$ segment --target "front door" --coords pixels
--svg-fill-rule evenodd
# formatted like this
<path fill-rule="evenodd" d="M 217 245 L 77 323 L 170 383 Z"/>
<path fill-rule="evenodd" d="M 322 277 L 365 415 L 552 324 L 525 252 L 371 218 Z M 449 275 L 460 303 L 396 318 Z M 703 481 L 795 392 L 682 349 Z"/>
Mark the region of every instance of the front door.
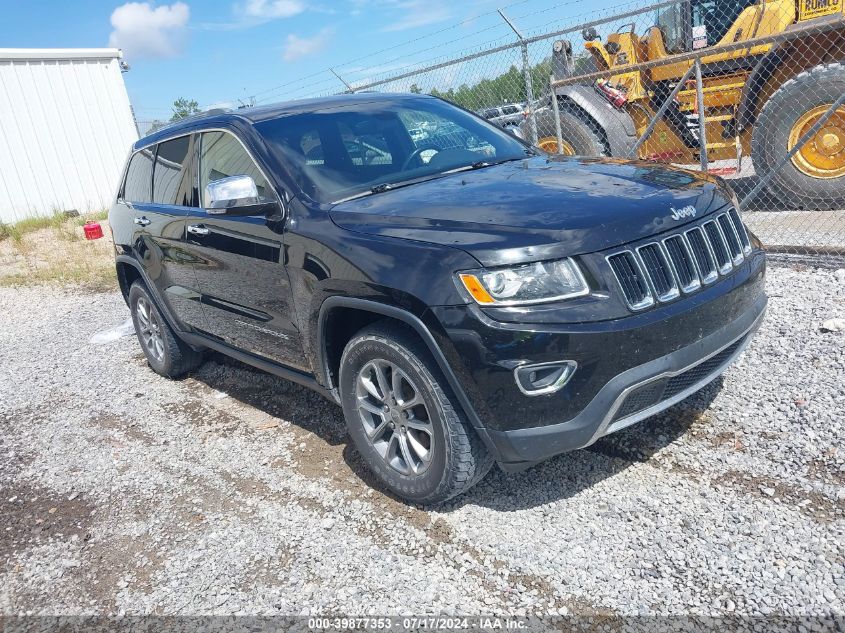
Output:
<path fill-rule="evenodd" d="M 186 246 L 193 258 L 208 333 L 233 346 L 297 369 L 307 370 L 298 330 L 295 324 L 291 290 L 284 261 L 283 234 L 284 217 L 280 214 L 269 216 L 231 216 L 208 213 L 203 203 L 188 216 L 186 231 Z M 259 196 L 265 202 L 276 200 L 277 194 L 243 144 L 230 132 L 215 131 L 201 133 L 199 157 L 199 190 L 202 203 L 208 182 L 232 176 L 250 175 L 257 185 Z"/>

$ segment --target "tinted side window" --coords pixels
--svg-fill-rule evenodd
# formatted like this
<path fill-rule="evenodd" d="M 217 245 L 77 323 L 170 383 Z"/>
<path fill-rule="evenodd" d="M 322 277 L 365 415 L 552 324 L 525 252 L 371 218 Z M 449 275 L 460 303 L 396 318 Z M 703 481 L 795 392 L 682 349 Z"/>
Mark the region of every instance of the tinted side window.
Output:
<path fill-rule="evenodd" d="M 515 106 L 506 106 L 502 108 L 502 112 L 506 115 L 510 115 L 515 114 L 519 112 L 519 108 Z"/>
<path fill-rule="evenodd" d="M 203 206 L 207 207 L 210 202 L 206 200 L 205 189 L 209 182 L 232 176 L 245 175 L 251 176 L 256 184 L 260 200 L 264 202 L 274 201 L 274 197 L 271 189 L 255 163 L 238 140 L 232 134 L 221 132 L 202 133 L 200 163 L 200 186 Z"/>
<path fill-rule="evenodd" d="M 129 164 L 125 183 L 123 196 L 128 202 L 141 203 L 150 203 L 153 154 L 151 149 L 144 149 L 134 154 Z"/>
<path fill-rule="evenodd" d="M 153 202 L 159 204 L 186 206 L 193 206 L 193 181 L 191 163 L 191 144 L 189 135 L 159 144 L 155 162 L 153 185 Z"/>

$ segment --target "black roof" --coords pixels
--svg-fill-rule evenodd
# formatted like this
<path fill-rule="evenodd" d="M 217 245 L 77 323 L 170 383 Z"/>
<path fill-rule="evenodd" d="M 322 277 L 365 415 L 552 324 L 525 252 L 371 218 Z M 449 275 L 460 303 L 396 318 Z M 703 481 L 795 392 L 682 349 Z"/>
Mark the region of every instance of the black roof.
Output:
<path fill-rule="evenodd" d="M 167 138 L 205 126 L 210 123 L 220 123 L 225 120 L 238 119 L 253 123 L 277 118 L 288 115 L 328 109 L 335 107 L 365 103 L 410 99 L 433 98 L 422 94 L 388 93 L 365 93 L 360 93 L 339 95 L 282 102 L 264 106 L 222 111 L 218 109 L 183 119 L 161 128 L 137 141 L 134 146 L 135 150 Z"/>

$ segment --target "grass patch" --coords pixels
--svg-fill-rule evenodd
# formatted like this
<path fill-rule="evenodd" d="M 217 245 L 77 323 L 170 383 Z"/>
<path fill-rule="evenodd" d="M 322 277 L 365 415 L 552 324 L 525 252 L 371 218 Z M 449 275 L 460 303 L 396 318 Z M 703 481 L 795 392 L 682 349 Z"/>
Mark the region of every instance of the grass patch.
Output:
<path fill-rule="evenodd" d="M 61 266 L 51 266 L 38 268 L 26 273 L 16 273 L 0 277 L 0 287 L 14 287 L 44 284 L 71 285 L 81 286 L 93 292 L 105 292 L 117 290 L 116 270 L 113 262 L 109 262 L 106 266 L 79 266 L 68 268 Z"/>
<path fill-rule="evenodd" d="M 84 239 L 83 225 L 90 221 L 105 221 L 108 213 L 104 211 L 77 217 L 66 217 L 62 214 L 26 220 L 14 224 L 0 225 L 0 286 L 16 286 L 42 284 L 72 285 L 83 286 L 93 291 L 114 290 L 117 286 L 115 276 L 114 253 L 110 232 L 104 226 L 104 239 L 89 241 Z"/>
<path fill-rule="evenodd" d="M 68 216 L 64 212 L 54 211 L 52 215 L 28 218 L 12 223 L 0 223 L 0 240 L 9 239 L 20 243 L 23 235 L 47 229 L 54 229 L 67 232 L 68 227 L 83 226 L 89 222 L 101 222 L 108 219 L 108 209 L 99 211 L 73 216 Z"/>

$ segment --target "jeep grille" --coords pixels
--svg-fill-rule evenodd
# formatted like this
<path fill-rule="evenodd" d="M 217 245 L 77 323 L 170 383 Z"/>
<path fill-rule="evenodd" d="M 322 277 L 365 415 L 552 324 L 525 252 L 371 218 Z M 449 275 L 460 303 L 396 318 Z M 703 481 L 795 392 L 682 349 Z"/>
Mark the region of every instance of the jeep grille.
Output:
<path fill-rule="evenodd" d="M 690 229 L 644 245 L 608 256 L 607 260 L 619 284 L 629 308 L 641 311 L 657 302 L 669 302 L 683 294 L 690 294 L 717 280 L 719 276 L 728 276 L 738 266 L 751 251 L 750 240 L 736 210 L 732 209 Z"/>

